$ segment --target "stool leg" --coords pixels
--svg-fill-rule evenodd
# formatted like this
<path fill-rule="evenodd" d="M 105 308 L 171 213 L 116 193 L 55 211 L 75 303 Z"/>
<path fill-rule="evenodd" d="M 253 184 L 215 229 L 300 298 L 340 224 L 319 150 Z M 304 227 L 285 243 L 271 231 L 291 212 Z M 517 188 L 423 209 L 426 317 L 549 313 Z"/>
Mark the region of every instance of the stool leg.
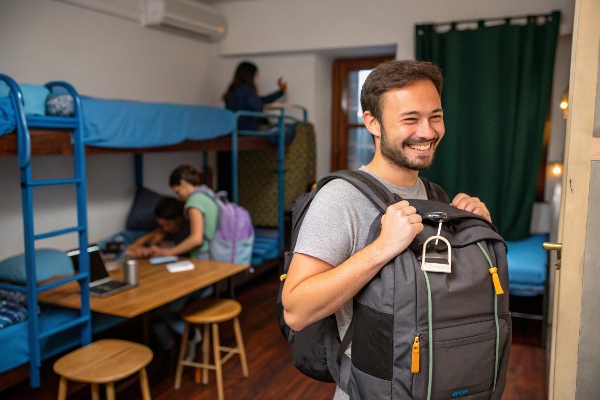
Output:
<path fill-rule="evenodd" d="M 237 345 L 239 352 L 242 369 L 244 378 L 249 376 L 248 371 L 246 355 L 242 335 L 241 329 L 238 317 L 236 316 L 233 321 L 235 334 Z"/>
<path fill-rule="evenodd" d="M 65 377 L 61 376 L 59 382 L 58 400 L 66 400 L 67 394 L 67 389 L 68 381 Z"/>
<path fill-rule="evenodd" d="M 151 400 L 150 390 L 149 385 L 148 379 L 147 372 L 145 368 L 142 368 L 139 373 L 140 385 L 141 386 L 142 398 L 144 400 Z"/>
<path fill-rule="evenodd" d="M 106 399 L 109 400 L 115 400 L 115 393 L 114 382 L 109 382 L 107 383 L 106 384 Z"/>
<path fill-rule="evenodd" d="M 100 394 L 99 385 L 95 383 L 92 383 L 91 386 L 92 400 L 100 400 Z"/>
<path fill-rule="evenodd" d="M 195 371 L 194 380 L 195 383 L 200 383 L 201 379 L 201 368 L 199 367 L 195 367 Z M 206 342 L 206 337 L 203 337 L 202 340 L 203 340 L 202 347 L 202 352 L 204 356 L 204 345 Z M 195 329 L 199 327 L 195 325 L 194 327 Z"/>
<path fill-rule="evenodd" d="M 210 342 L 210 330 L 209 324 L 204 324 L 204 331 L 203 335 L 204 335 L 203 339 L 204 341 L 202 346 L 203 358 L 203 363 L 207 366 L 209 362 Z M 202 375 L 202 382 L 204 385 L 208 385 L 209 375 L 208 377 L 209 369 L 207 368 L 203 368 Z"/>
<path fill-rule="evenodd" d="M 187 322 L 185 322 L 183 335 L 182 335 L 179 355 L 178 358 L 178 362 L 176 371 L 175 384 L 175 389 L 179 389 L 180 387 L 183 368 L 183 364 L 182 363 L 185 356 L 185 352 L 187 348 L 189 328 L 190 324 Z"/>
<path fill-rule="evenodd" d="M 218 324 L 214 323 L 212 325 L 213 338 L 214 360 L 216 372 L 218 395 L 218 400 L 224 400 L 223 386 L 222 375 L 222 366 L 220 350 L 220 344 Z"/>

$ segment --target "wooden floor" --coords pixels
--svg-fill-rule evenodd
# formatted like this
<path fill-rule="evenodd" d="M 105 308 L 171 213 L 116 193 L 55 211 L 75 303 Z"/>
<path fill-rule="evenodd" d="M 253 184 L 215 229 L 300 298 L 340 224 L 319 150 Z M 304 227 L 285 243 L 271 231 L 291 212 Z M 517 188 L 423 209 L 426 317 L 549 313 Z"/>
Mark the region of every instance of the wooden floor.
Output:
<path fill-rule="evenodd" d="M 279 331 L 276 316 L 275 303 L 279 282 L 275 269 L 236 291 L 236 299 L 244 306 L 240 318 L 249 364 L 249 378 L 243 378 L 237 355 L 224 365 L 225 399 L 230 400 L 260 399 L 265 400 L 322 400 L 331 400 L 335 388 L 333 384 L 320 383 L 304 376 L 292 366 L 288 345 Z M 545 351 L 540 347 L 541 340 L 540 325 L 515 320 L 513 342 L 510 359 L 507 385 L 503 400 L 541 400 L 546 398 L 545 365 Z M 185 368 L 180 390 L 173 389 L 175 367 L 173 354 L 161 350 L 153 339 L 150 345 L 154 351 L 155 356 L 148 369 L 152 398 L 156 400 L 178 399 L 195 400 L 217 399 L 216 387 L 213 372 L 208 386 L 193 383 L 193 368 Z M 26 380 L 0 393 L 0 400 L 56 399 L 59 378 L 52 372 L 52 359 L 43 364 L 42 386 L 37 389 L 30 389 Z M 128 379 L 117 386 L 117 399 L 142 399 L 137 379 Z M 141 337 L 141 322 L 135 320 L 105 334 L 133 340 Z M 79 384 L 70 384 L 68 400 L 91 398 L 89 388 Z M 225 323 L 221 327 L 222 344 L 226 346 L 235 343 L 231 324 Z"/>

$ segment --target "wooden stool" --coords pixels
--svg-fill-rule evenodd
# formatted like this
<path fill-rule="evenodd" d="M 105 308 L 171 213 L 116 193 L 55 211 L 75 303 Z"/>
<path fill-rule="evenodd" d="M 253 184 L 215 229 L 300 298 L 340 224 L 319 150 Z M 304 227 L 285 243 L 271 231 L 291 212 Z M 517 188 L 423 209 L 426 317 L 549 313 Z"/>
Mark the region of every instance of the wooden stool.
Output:
<path fill-rule="evenodd" d="M 58 399 L 65 400 L 67 395 L 67 386 L 68 380 L 91 384 L 92 400 L 100 400 L 99 384 L 106 384 L 106 400 L 115 400 L 114 382 L 127 377 L 139 371 L 140 384 L 143 400 L 151 400 L 150 391 L 145 367 L 149 364 L 153 357 L 152 351 L 146 346 L 123 340 L 106 339 L 91 343 L 64 356 L 55 362 L 53 369 L 60 377 Z"/>
<path fill-rule="evenodd" d="M 202 367 L 202 381 L 203 385 L 208 385 L 208 369 L 216 370 L 217 387 L 219 400 L 224 400 L 222 374 L 222 364 L 228 360 L 235 353 L 239 354 L 244 378 L 248 376 L 247 361 L 238 316 L 243 308 L 236 300 L 226 299 L 203 298 L 190 304 L 182 309 L 181 315 L 185 323 L 177 366 L 175 382 L 175 390 L 180 388 L 183 366 L 196 366 L 196 382 L 199 382 L 199 372 Z M 190 325 L 195 326 L 204 324 L 202 348 L 203 362 L 185 361 L 184 359 L 189 339 Z M 233 319 L 233 323 L 237 346 L 233 348 L 220 346 L 218 323 Z M 214 364 L 209 364 L 209 346 L 210 340 L 209 325 L 212 325 Z M 228 353 L 221 359 L 221 351 Z"/>

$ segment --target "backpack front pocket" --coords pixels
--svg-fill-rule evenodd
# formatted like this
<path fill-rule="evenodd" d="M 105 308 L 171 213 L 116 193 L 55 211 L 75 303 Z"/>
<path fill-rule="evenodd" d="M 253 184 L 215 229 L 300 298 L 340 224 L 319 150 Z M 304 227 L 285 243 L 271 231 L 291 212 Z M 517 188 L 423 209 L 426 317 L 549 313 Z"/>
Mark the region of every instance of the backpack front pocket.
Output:
<path fill-rule="evenodd" d="M 501 355 L 495 352 L 501 352 L 508 337 L 508 328 L 505 320 L 499 318 L 498 347 L 496 325 L 494 319 L 433 330 L 433 377 L 431 393 L 431 400 L 449 399 L 470 396 L 478 393 L 488 399 L 494 387 L 495 376 L 497 372 L 496 364 Z M 423 332 L 419 335 L 421 339 L 420 358 L 421 365 L 420 372 L 413 375 L 413 383 L 412 394 L 415 399 L 427 399 L 430 357 L 428 332 Z"/>

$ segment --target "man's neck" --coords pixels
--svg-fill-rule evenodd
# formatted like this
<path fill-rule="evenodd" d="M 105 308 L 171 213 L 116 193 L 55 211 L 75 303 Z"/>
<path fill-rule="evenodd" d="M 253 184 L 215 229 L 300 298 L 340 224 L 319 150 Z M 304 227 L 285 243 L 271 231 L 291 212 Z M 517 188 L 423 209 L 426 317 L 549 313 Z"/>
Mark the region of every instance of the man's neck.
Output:
<path fill-rule="evenodd" d="M 376 175 L 390 183 L 400 187 L 411 187 L 415 185 L 418 177 L 418 171 L 412 170 L 407 168 L 394 165 L 390 163 L 382 157 L 376 155 L 370 163 L 366 167 Z"/>

